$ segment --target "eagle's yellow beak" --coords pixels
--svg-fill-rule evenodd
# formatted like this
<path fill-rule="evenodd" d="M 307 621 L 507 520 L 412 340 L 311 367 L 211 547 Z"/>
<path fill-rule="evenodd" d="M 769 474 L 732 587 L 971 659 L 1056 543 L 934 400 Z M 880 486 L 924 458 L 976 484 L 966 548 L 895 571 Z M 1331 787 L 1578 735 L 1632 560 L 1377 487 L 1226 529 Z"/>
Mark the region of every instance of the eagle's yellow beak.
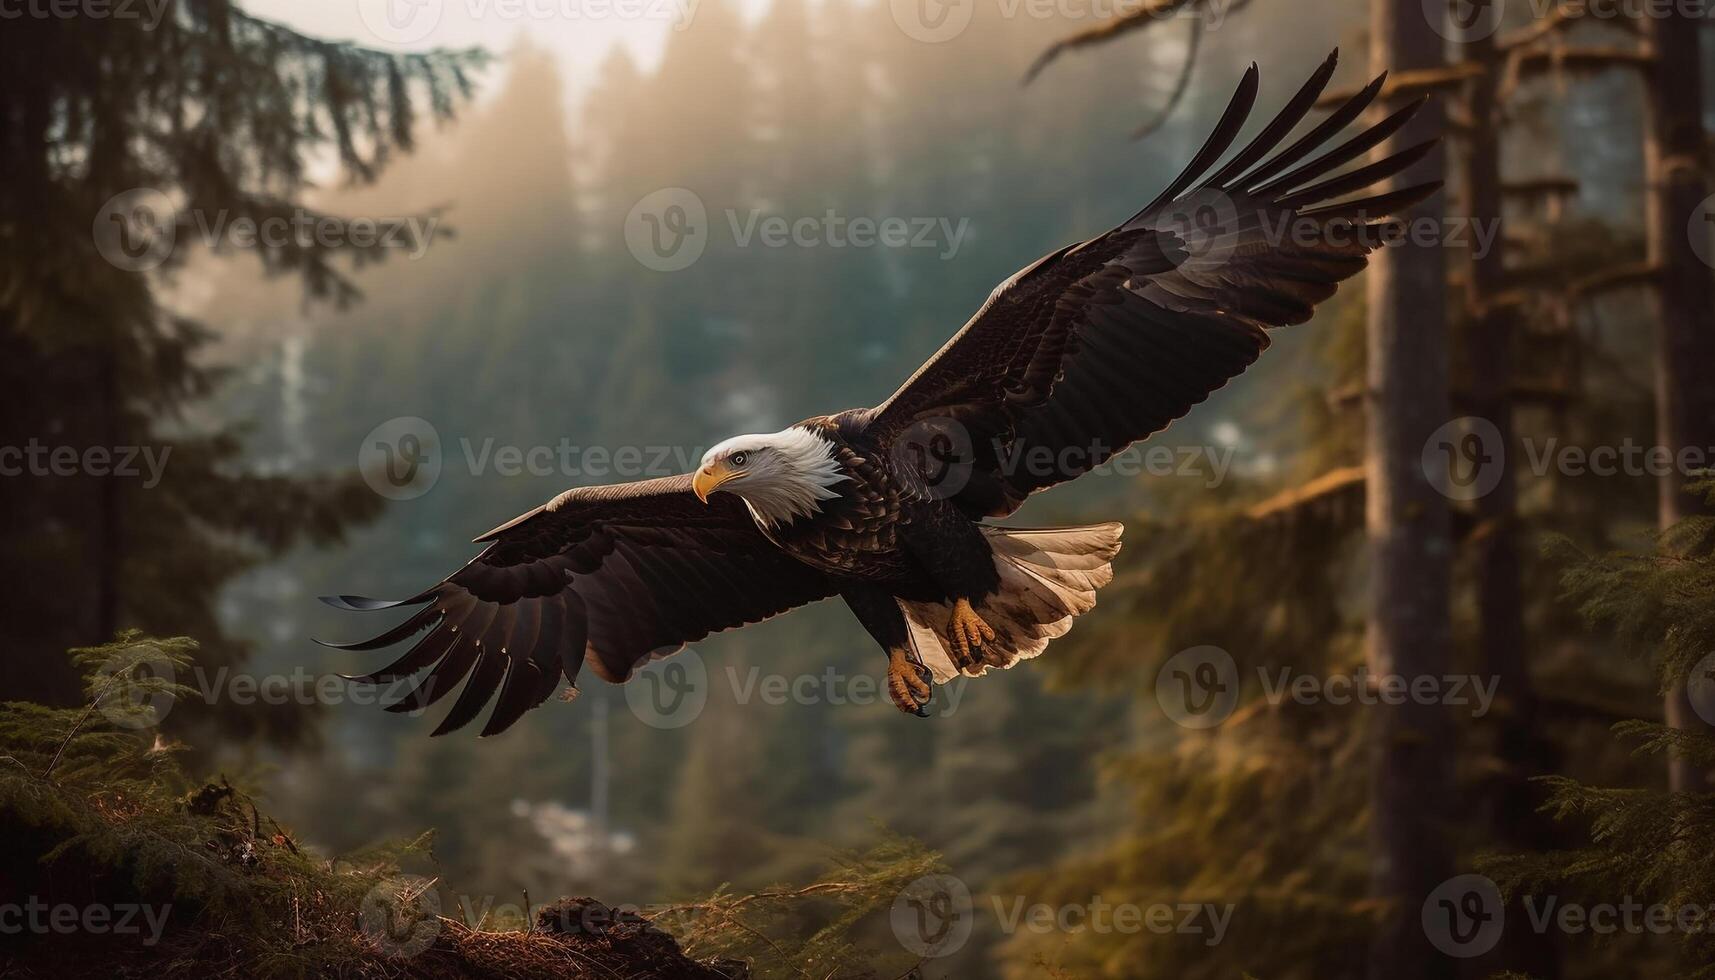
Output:
<path fill-rule="evenodd" d="M 720 486 L 738 476 L 739 472 L 719 460 L 699 469 L 694 475 L 692 481 L 692 488 L 699 500 L 706 504 L 711 494 Z"/>

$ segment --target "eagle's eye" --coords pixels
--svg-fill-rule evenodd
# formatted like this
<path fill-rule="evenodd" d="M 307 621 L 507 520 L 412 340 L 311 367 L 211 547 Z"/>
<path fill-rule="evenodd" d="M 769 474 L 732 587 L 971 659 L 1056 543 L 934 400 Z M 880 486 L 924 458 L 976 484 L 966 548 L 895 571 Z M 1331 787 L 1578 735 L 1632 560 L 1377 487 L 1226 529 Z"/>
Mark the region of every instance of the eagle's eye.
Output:
<path fill-rule="evenodd" d="M 730 458 L 731 465 L 737 467 L 741 467 L 746 464 L 748 456 L 746 452 L 741 451 L 733 454 Z"/>

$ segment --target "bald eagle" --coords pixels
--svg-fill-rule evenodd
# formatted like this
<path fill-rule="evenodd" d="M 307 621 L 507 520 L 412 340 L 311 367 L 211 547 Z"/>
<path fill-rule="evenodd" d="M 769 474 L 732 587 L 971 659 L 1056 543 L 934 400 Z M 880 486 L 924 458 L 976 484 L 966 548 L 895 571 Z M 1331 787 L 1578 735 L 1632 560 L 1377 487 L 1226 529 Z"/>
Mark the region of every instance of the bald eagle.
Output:
<path fill-rule="evenodd" d="M 393 630 L 339 648 L 370 651 L 417 638 L 403 657 L 359 679 L 375 683 L 419 679 L 390 710 L 419 711 L 464 686 L 434 735 L 460 729 L 494 701 L 482 735 L 501 732 L 588 666 L 605 681 L 624 682 L 643 664 L 707 636 L 838 595 L 887 655 L 887 690 L 901 710 L 925 716 L 936 685 L 1035 657 L 1093 606 L 1120 546 L 1121 524 L 1023 530 L 984 522 L 1011 515 L 1032 494 L 1075 478 L 1174 421 L 1247 368 L 1271 344 L 1267 329 L 1304 322 L 1397 226 L 1387 219 L 1437 191 L 1438 183 L 1372 193 L 1423 157 L 1434 139 L 1348 172 L 1336 173 L 1399 131 L 1423 103 L 1418 101 L 1339 141 L 1384 84 L 1379 77 L 1291 144 L 1285 142 L 1312 108 L 1335 71 L 1336 51 L 1256 137 L 1211 173 L 1238 137 L 1258 94 L 1258 70 L 1253 63 L 1210 137 L 1184 171 L 1151 203 L 1110 231 L 1052 252 L 1001 283 L 957 334 L 880 406 L 807 419 L 774 433 L 736 436 L 710 448 L 694 473 L 622 485 L 575 488 L 475 539 L 488 547 L 447 579 L 398 603 L 342 595 L 324 600 L 355 611 L 422 606 Z"/>

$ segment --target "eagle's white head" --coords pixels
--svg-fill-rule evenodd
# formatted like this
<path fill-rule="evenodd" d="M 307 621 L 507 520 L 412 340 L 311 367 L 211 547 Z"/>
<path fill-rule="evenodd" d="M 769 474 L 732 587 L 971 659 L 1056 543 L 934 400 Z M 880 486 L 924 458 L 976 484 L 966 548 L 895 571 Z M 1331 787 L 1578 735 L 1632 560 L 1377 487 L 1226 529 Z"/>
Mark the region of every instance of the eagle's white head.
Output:
<path fill-rule="evenodd" d="M 840 496 L 833 485 L 851 479 L 834 458 L 834 443 L 810 429 L 794 426 L 776 433 L 740 435 L 721 442 L 706 452 L 692 481 L 694 493 L 705 503 L 714 492 L 731 492 L 744 501 L 758 524 L 768 529 L 818 512 L 820 501 Z"/>

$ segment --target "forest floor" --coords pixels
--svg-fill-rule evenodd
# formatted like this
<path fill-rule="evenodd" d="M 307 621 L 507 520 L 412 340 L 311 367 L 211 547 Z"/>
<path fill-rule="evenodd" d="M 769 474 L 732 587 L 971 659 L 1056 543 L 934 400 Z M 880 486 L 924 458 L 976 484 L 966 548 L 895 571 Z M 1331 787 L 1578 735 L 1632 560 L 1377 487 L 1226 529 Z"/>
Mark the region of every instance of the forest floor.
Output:
<path fill-rule="evenodd" d="M 749 966 L 733 960 L 697 961 L 685 956 L 676 940 L 638 915 L 588 898 L 565 898 L 537 910 L 534 922 L 505 932 L 472 928 L 435 900 L 434 880 L 400 873 L 394 854 L 340 864 L 310 855 L 230 787 L 211 783 L 163 810 L 159 800 L 140 805 L 118 796 L 71 798 L 41 782 L 24 795 L 15 781 L 0 805 L 0 977 L 50 980 L 175 977 L 222 978 L 298 977 L 547 980 L 746 980 Z"/>

